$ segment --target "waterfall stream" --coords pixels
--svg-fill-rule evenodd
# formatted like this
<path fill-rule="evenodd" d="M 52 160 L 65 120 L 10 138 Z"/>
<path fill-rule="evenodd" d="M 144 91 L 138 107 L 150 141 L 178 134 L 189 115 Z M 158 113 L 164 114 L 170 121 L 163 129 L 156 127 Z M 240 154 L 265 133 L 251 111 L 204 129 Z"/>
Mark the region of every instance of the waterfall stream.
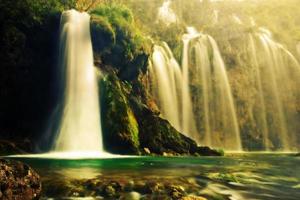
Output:
<path fill-rule="evenodd" d="M 93 59 L 93 53 L 90 32 L 90 16 L 86 13 L 81 13 L 74 10 L 70 10 L 62 13 L 61 20 L 60 51 L 60 66 L 63 70 L 65 75 L 64 92 L 64 109 L 57 140 L 55 144 L 54 151 L 59 152 L 103 152 L 99 101 L 97 81 L 95 71 Z"/>

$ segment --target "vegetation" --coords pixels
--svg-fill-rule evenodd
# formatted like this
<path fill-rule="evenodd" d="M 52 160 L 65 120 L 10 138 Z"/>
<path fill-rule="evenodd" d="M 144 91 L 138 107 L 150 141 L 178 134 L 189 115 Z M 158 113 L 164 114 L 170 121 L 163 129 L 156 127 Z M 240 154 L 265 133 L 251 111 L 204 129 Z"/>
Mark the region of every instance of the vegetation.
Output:
<path fill-rule="evenodd" d="M 119 74 L 123 79 L 131 80 L 137 77 L 140 71 L 145 71 L 146 69 L 147 61 L 151 48 L 150 42 L 135 25 L 134 18 L 131 11 L 126 6 L 115 4 L 103 4 L 91 11 L 92 17 L 92 31 L 93 47 L 96 55 L 100 56 L 101 61 L 106 65 L 110 65 L 119 70 Z"/>
<path fill-rule="evenodd" d="M 130 88 L 130 86 L 123 83 L 119 81 L 119 80 L 115 75 L 111 74 L 106 76 L 100 80 L 101 108 L 102 108 L 101 112 L 104 135 L 105 147 L 109 152 L 121 154 L 139 154 L 139 130 L 138 125 L 132 110 L 129 105 L 127 98 Z"/>

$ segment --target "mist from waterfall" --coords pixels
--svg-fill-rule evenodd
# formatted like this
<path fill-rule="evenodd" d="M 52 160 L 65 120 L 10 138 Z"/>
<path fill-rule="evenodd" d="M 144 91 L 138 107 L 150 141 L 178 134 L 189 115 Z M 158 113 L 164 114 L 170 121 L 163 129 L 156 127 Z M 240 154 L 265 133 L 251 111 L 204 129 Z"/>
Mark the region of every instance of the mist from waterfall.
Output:
<path fill-rule="evenodd" d="M 163 2 L 163 5 L 159 8 L 158 13 L 158 21 L 161 21 L 167 25 L 169 25 L 173 23 L 175 23 L 179 20 L 178 19 L 176 15 L 173 10 L 172 10 L 170 6 L 171 6 L 171 1 L 169 0 L 167 0 Z"/>
<path fill-rule="evenodd" d="M 57 152 L 103 152 L 99 101 L 98 94 L 98 89 L 96 76 L 93 59 L 93 53 L 90 32 L 90 17 L 87 13 L 83 13 L 73 10 L 62 12 L 61 20 L 60 51 L 60 67 L 64 75 L 64 91 L 63 114 L 57 139 L 53 150 Z"/>

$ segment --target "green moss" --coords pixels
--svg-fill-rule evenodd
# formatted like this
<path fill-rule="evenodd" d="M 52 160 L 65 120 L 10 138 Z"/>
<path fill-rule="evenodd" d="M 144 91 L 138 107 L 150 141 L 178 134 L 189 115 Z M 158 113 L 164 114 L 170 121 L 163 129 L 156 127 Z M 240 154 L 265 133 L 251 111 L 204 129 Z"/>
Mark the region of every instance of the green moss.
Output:
<path fill-rule="evenodd" d="M 112 74 L 105 76 L 100 82 L 101 94 L 103 94 L 101 97 L 102 110 L 101 111 L 103 124 L 104 140 L 105 148 L 109 151 L 113 153 L 126 154 L 139 154 L 139 131 L 138 124 L 134 115 L 130 107 L 129 107 L 126 95 L 131 88 L 127 85 L 123 83 L 112 73 Z"/>
<path fill-rule="evenodd" d="M 91 21 L 91 28 L 93 44 L 93 48 L 95 52 L 102 52 L 110 48 L 115 44 L 116 40 L 116 34 L 110 23 L 104 18 L 100 16 L 94 16 Z"/>
<path fill-rule="evenodd" d="M 234 174 L 226 173 L 212 173 L 208 175 L 208 177 L 214 180 L 224 182 L 232 182 L 239 183 L 238 176 L 237 178 Z"/>
<path fill-rule="evenodd" d="M 163 155 L 164 153 L 179 154 L 192 154 L 197 151 L 197 147 L 196 143 L 192 140 L 186 137 L 180 133 L 173 127 L 171 125 L 168 121 L 161 118 L 150 110 L 137 98 L 132 95 L 130 97 L 130 103 L 137 118 L 139 126 L 139 136 L 142 149 L 143 148 L 147 148 L 153 153 Z"/>
<path fill-rule="evenodd" d="M 131 80 L 137 76 L 139 71 L 141 70 L 145 71 L 149 53 L 151 49 L 150 41 L 145 37 L 135 24 L 132 12 L 126 7 L 122 5 L 112 4 L 103 4 L 92 11 L 91 10 L 92 20 L 91 28 L 93 47 L 95 51 L 95 54 L 99 54 L 101 59 L 104 64 L 112 66 L 117 69 L 122 79 Z"/>

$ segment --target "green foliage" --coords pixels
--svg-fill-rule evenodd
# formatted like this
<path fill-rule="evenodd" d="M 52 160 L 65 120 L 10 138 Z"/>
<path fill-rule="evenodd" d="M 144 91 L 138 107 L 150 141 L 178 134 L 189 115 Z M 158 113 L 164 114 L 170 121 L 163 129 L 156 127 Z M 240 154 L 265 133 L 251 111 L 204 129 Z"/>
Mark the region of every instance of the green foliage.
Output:
<path fill-rule="evenodd" d="M 100 16 L 96 16 L 92 18 L 91 23 L 91 28 L 92 36 L 94 51 L 97 52 L 104 52 L 107 50 L 109 51 L 116 42 L 116 35 L 114 30 L 111 25 L 107 20 Z"/>
<path fill-rule="evenodd" d="M 114 4 L 102 4 L 91 12 L 92 16 L 92 29 L 93 47 L 96 54 L 99 54 L 104 64 L 110 65 L 119 70 L 123 75 L 125 79 L 131 79 L 130 74 L 136 74 L 137 76 L 139 70 L 145 70 L 146 64 L 148 57 L 148 52 L 150 52 L 150 47 L 149 42 L 135 25 L 133 16 L 130 10 L 125 6 Z M 97 39 L 103 36 L 108 39 L 101 39 Z"/>

